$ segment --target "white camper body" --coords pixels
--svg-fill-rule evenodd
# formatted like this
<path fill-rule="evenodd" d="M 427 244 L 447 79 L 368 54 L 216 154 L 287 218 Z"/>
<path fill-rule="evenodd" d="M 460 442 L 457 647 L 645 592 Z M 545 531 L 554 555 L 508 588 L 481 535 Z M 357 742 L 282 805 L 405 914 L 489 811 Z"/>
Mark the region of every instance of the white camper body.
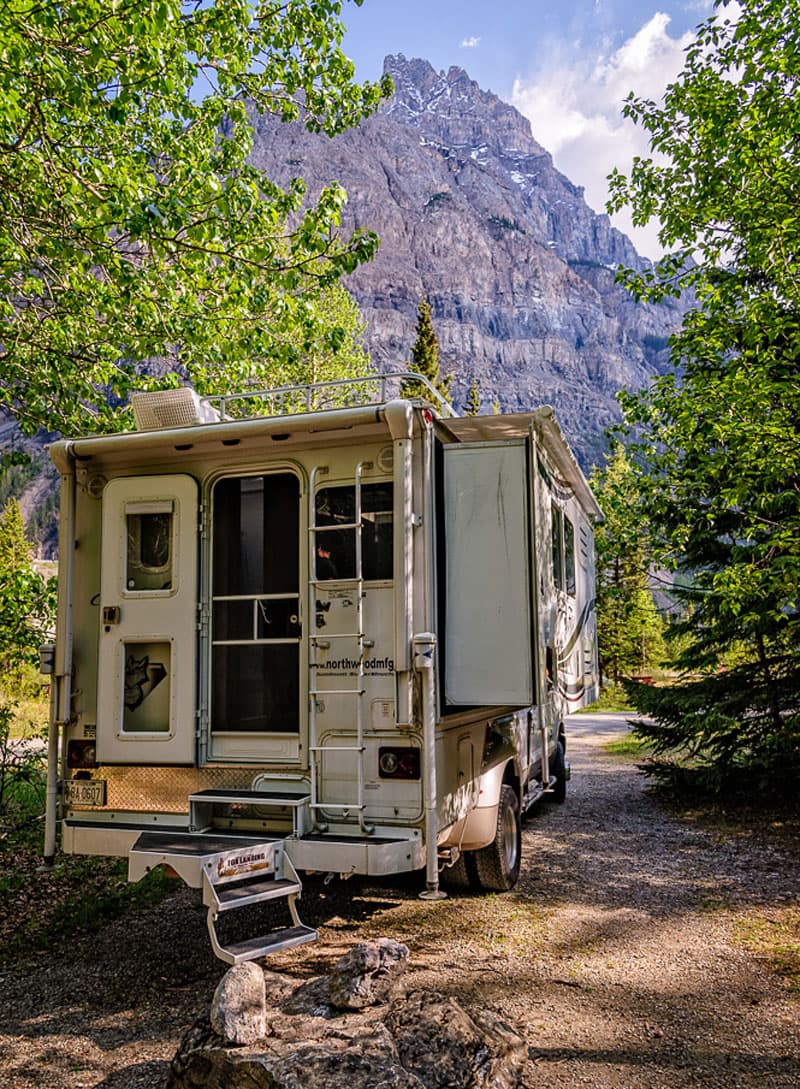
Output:
<path fill-rule="evenodd" d="M 440 871 L 477 887 L 510 889 L 519 873 L 520 815 L 546 792 L 562 799 L 569 770 L 564 757 L 563 716 L 597 697 L 593 522 L 600 511 L 550 411 L 458 419 L 421 401 L 387 398 L 387 380 L 371 380 L 379 402 L 332 409 L 313 408 L 326 388 L 307 388 L 300 412 L 274 414 L 274 394 L 211 406 L 183 390 L 140 396 L 137 411 L 151 429 L 55 443 L 51 452 L 62 478 L 58 628 L 54 655 L 47 854 L 53 854 L 57 819 L 65 852 L 128 856 L 131 880 L 162 864 L 202 891 L 215 952 L 232 963 L 315 937 L 295 909 L 302 871 L 374 875 L 426 869 L 428 896 L 438 896 Z M 290 923 L 245 942 L 225 943 L 216 932 L 220 914 L 259 900 L 287 901 Z M 271 414 L 242 416 L 256 401 Z"/>

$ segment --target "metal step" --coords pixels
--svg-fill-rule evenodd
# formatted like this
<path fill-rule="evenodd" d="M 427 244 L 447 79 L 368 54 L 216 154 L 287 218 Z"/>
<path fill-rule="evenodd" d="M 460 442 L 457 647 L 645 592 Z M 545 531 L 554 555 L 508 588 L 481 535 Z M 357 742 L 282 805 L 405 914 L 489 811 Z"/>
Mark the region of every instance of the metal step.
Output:
<path fill-rule="evenodd" d="M 301 894 L 301 885 L 288 879 L 255 878 L 236 884 L 214 887 L 217 900 L 217 910 L 221 912 L 267 900 Z"/>
<path fill-rule="evenodd" d="M 193 829 L 208 829 L 213 825 L 217 806 L 246 806 L 266 811 L 285 811 L 275 813 L 275 819 L 284 819 L 288 810 L 291 814 L 292 826 L 294 835 L 301 835 L 309 829 L 308 804 L 310 800 L 310 794 L 303 790 L 296 791 L 270 790 L 261 791 L 228 789 L 209 789 L 189 795 L 190 824 Z"/>
<path fill-rule="evenodd" d="M 317 932 L 312 928 L 301 924 L 275 930 L 265 935 L 225 946 L 216 945 L 217 955 L 228 963 L 234 964 L 268 955 L 293 946 L 316 940 Z"/>
<path fill-rule="evenodd" d="M 214 954 L 229 964 L 235 964 L 316 939 L 317 931 L 301 923 L 295 906 L 303 888 L 296 871 L 285 852 L 283 838 L 266 839 L 237 835 L 143 832 L 129 852 L 129 880 L 136 880 L 158 865 L 168 866 L 191 887 L 201 888 L 203 901 L 207 909 L 207 927 Z M 264 903 L 285 901 L 291 918 L 291 925 L 277 927 L 267 934 L 237 942 L 225 943 L 220 941 L 215 925 L 219 915 L 236 909 Z M 251 801 L 254 792 L 211 791 L 200 794 L 203 803 L 212 804 L 219 800 L 229 801 L 234 794 L 241 800 Z M 296 794 L 292 797 L 298 807 L 307 805 L 308 796 Z M 286 804 L 292 804 L 292 798 L 285 796 Z"/>
<path fill-rule="evenodd" d="M 142 832 L 129 851 L 129 881 L 135 881 L 160 865 L 170 866 L 190 887 L 201 888 L 204 874 L 213 873 L 221 860 L 242 855 L 259 856 L 263 864 L 259 868 L 258 876 L 264 876 L 263 869 L 275 870 L 283 852 L 283 839 L 247 836 L 234 833 L 151 832 Z M 225 879 L 234 880 L 256 874 L 254 864 L 249 867 L 240 867 L 240 873 L 233 872 Z"/>

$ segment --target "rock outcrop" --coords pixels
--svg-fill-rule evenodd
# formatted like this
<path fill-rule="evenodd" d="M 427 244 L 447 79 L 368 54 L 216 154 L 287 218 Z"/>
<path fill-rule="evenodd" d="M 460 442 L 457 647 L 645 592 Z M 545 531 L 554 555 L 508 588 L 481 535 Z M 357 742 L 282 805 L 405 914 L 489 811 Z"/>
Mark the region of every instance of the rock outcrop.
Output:
<path fill-rule="evenodd" d="M 393 99 L 359 127 L 332 140 L 263 116 L 254 117 L 255 139 L 252 161 L 281 183 L 302 175 L 312 194 L 334 179 L 349 191 L 343 226 L 375 229 L 382 241 L 377 257 L 347 280 L 367 320 L 367 347 L 382 370 L 396 369 L 409 360 L 418 303 L 426 295 L 431 304 L 443 371 L 455 373 L 454 398 L 462 401 L 473 377 L 480 383 L 485 412 L 496 399 L 509 412 L 550 402 L 586 467 L 602 446 L 602 430 L 618 417 L 614 396 L 620 388 L 639 388 L 665 364 L 667 338 L 680 322 L 682 305 L 641 306 L 615 282 L 615 267 L 645 265 L 629 240 L 585 204 L 582 190 L 554 168 L 550 154 L 533 139 L 528 121 L 514 108 L 479 88 L 460 67 L 439 74 L 425 61 L 396 56 L 384 62 L 396 85 Z"/>
<path fill-rule="evenodd" d="M 185 1036 L 171 1066 L 166 1089 L 438 1089 L 517 1089 L 527 1056 L 527 1045 L 512 1029 L 488 1011 L 470 1015 L 455 999 L 430 992 L 402 993 L 402 979 L 409 952 L 401 943 L 383 939 L 358 945 L 339 961 L 330 974 L 296 988 L 288 978 L 251 965 L 232 968 L 218 986 L 211 1012 L 202 1015 Z M 260 1014 L 254 992 L 265 995 L 265 1028 L 261 1039 L 249 1038 Z M 243 1006 L 255 1016 L 242 1018 Z"/>

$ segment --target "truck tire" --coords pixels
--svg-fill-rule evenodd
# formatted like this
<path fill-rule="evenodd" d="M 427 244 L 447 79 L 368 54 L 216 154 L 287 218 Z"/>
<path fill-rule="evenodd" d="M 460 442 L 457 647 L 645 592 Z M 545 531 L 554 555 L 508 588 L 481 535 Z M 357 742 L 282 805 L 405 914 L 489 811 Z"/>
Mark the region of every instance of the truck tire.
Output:
<path fill-rule="evenodd" d="M 454 865 L 443 870 L 441 875 L 443 884 L 455 891 L 475 891 L 481 888 L 477 874 L 474 852 L 462 852 Z"/>
<path fill-rule="evenodd" d="M 501 789 L 498 807 L 496 833 L 493 842 L 474 853 L 478 881 L 481 888 L 488 891 L 507 891 L 514 887 L 519 876 L 521 857 L 521 832 L 519 804 L 515 791 L 510 785 L 504 784 Z"/>
<path fill-rule="evenodd" d="M 550 772 L 557 779 L 551 791 L 543 796 L 549 800 L 559 804 L 564 803 L 566 798 L 567 782 L 566 774 L 565 755 L 563 743 L 559 739 L 552 762 Z"/>

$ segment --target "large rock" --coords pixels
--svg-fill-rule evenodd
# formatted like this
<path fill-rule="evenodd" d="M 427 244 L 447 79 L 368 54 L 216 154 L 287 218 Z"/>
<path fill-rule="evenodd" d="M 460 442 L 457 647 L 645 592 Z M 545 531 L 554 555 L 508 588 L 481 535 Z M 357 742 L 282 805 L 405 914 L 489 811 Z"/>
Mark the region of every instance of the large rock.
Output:
<path fill-rule="evenodd" d="M 382 938 L 361 943 L 340 959 L 329 976 L 328 983 L 331 1003 L 339 1009 L 359 1009 L 385 1001 L 395 990 L 399 977 L 407 965 L 409 953 L 407 946 L 391 939 Z"/>
<path fill-rule="evenodd" d="M 266 1030 L 266 993 L 264 973 L 258 965 L 251 961 L 236 965 L 228 970 L 216 989 L 212 1001 L 210 1016 L 210 1023 L 213 1030 L 234 1045 L 250 1044 L 264 1037 Z"/>
<path fill-rule="evenodd" d="M 269 1036 L 242 1046 L 234 1046 L 212 1027 L 210 1014 L 199 1018 L 186 1035 L 172 1063 L 167 1089 L 517 1089 L 527 1057 L 527 1043 L 508 1026 L 486 1010 L 473 1015 L 452 998 L 429 992 L 417 992 L 380 1003 L 379 994 L 388 997 L 407 961 L 407 949 L 398 943 L 377 940 L 356 947 L 338 963 L 330 975 L 295 988 L 274 973 L 268 973 L 267 990 Z M 346 998 L 350 1005 L 337 1008 L 330 1004 L 330 988 L 343 988 L 337 1002 Z M 217 1014 L 213 1024 L 222 1024 Z"/>
<path fill-rule="evenodd" d="M 526 1042 L 506 1024 L 487 1011 L 471 1015 L 454 999 L 431 993 L 421 992 L 394 1006 L 387 1017 L 386 1026 L 394 1039 L 402 1065 L 417 1076 L 426 1089 L 451 1089 L 456 1086 L 468 1089 L 514 1089 L 518 1084 L 528 1053 Z"/>

